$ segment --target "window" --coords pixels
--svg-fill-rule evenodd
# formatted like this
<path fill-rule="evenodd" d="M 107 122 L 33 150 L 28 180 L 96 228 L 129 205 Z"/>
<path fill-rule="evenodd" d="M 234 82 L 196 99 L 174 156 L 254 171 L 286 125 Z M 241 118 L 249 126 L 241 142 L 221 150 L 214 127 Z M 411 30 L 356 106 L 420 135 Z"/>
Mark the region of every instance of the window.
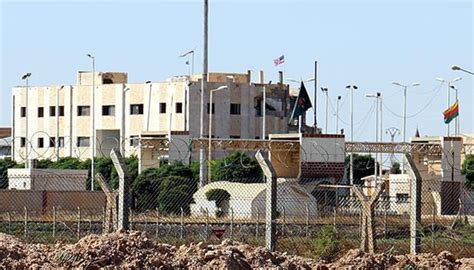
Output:
<path fill-rule="evenodd" d="M 26 107 L 21 107 L 21 112 L 20 113 L 21 117 L 26 117 Z"/>
<path fill-rule="evenodd" d="M 130 107 L 130 114 L 132 115 L 136 115 L 143 114 L 143 104 L 131 104 Z"/>
<path fill-rule="evenodd" d="M 182 113 L 183 111 L 183 104 L 181 102 L 177 102 L 179 103 L 176 103 L 176 113 Z"/>
<path fill-rule="evenodd" d="M 114 116 L 115 114 L 115 106 L 113 105 L 104 105 L 106 106 L 102 106 L 102 115 L 105 116 Z"/>
<path fill-rule="evenodd" d="M 131 136 L 129 141 L 129 145 L 134 147 L 138 147 L 139 143 L 139 139 L 138 136 Z"/>
<path fill-rule="evenodd" d="M 50 106 L 49 109 L 49 116 L 55 116 L 56 114 L 56 107 L 54 106 Z"/>
<path fill-rule="evenodd" d="M 59 106 L 59 116 L 64 116 L 64 106 Z"/>
<path fill-rule="evenodd" d="M 232 103 L 230 105 L 230 114 L 233 115 L 240 115 L 240 111 L 241 105 L 242 104 Z"/>
<path fill-rule="evenodd" d="M 26 138 L 25 137 L 21 137 L 20 140 L 20 147 L 25 147 L 26 145 Z"/>
<path fill-rule="evenodd" d="M 90 145 L 90 138 L 88 137 L 77 137 L 77 147 L 89 147 Z"/>
<path fill-rule="evenodd" d="M 44 146 L 44 138 L 38 138 L 38 146 L 36 147 L 40 148 L 43 148 Z"/>
<path fill-rule="evenodd" d="M 260 139 L 260 136 L 255 136 L 255 139 Z"/>
<path fill-rule="evenodd" d="M 237 135 L 231 135 L 230 138 L 235 139 L 240 139 L 241 137 Z"/>
<path fill-rule="evenodd" d="M 78 106 L 77 109 L 77 115 L 80 116 L 89 116 L 90 114 L 90 106 Z"/>
<path fill-rule="evenodd" d="M 56 143 L 54 142 L 56 142 L 55 137 L 51 137 L 49 140 L 49 147 L 55 147 Z"/>
<path fill-rule="evenodd" d="M 38 107 L 38 117 L 40 118 L 44 117 L 44 107 Z"/>
<path fill-rule="evenodd" d="M 65 147 L 65 142 L 64 137 L 58 137 L 58 147 L 60 148 Z"/>
<path fill-rule="evenodd" d="M 397 193 L 396 196 L 396 201 L 397 203 L 401 203 L 408 202 L 409 194 L 405 193 Z"/>
<path fill-rule="evenodd" d="M 212 114 L 216 113 L 215 112 L 215 105 L 216 104 L 212 103 Z M 207 104 L 207 114 L 209 114 L 209 113 L 210 109 L 209 111 L 210 106 L 208 102 Z"/>
<path fill-rule="evenodd" d="M 159 106 L 159 111 L 161 114 L 166 113 L 166 103 L 160 103 Z"/>

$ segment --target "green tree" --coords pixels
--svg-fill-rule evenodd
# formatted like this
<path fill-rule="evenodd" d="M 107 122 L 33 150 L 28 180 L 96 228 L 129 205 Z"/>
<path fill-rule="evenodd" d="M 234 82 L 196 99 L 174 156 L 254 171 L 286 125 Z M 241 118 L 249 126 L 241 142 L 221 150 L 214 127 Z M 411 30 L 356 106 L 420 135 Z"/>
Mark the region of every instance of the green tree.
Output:
<path fill-rule="evenodd" d="M 472 155 L 467 155 L 462 165 L 462 169 L 461 173 L 465 176 L 465 187 L 470 190 L 474 190 L 474 155 L 470 154 Z"/>
<path fill-rule="evenodd" d="M 15 168 L 17 165 L 17 163 L 13 160 L 11 158 L 7 157 L 7 158 L 0 159 L 0 189 L 6 189 L 8 186 L 8 175 L 7 173 L 9 168 Z"/>
<path fill-rule="evenodd" d="M 236 151 L 231 154 L 220 160 L 214 161 L 211 168 L 212 178 L 213 181 L 228 181 L 235 182 L 252 183 L 256 183 L 263 182 L 263 174 L 261 169 L 256 159 L 250 157 L 246 154 L 240 151 Z"/>
<path fill-rule="evenodd" d="M 374 173 L 374 160 L 371 155 L 364 155 L 354 154 L 353 157 L 354 170 L 353 168 L 354 176 L 354 184 L 358 185 L 362 184 L 361 178 L 371 175 Z M 347 167 L 350 168 L 350 156 L 345 157 L 345 163 Z M 348 180 L 350 177 L 350 170 L 348 169 L 346 176 Z"/>
<path fill-rule="evenodd" d="M 160 185 L 160 191 L 158 197 L 158 201 L 160 212 L 164 213 L 173 214 L 180 214 L 182 207 L 185 214 L 189 214 L 190 210 L 190 205 L 193 201 L 192 195 L 197 191 L 197 183 L 196 179 L 182 177 L 180 176 L 174 176 L 170 176 L 164 177 Z"/>

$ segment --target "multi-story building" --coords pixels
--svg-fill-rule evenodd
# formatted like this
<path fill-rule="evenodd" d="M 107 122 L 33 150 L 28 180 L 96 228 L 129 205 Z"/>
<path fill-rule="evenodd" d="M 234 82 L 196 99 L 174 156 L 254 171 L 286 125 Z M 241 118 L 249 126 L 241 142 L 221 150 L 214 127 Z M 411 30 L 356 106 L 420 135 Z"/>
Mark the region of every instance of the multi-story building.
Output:
<path fill-rule="evenodd" d="M 91 156 L 91 140 L 94 121 L 96 142 L 95 146 L 96 156 L 108 155 L 112 147 L 121 147 L 127 155 L 135 153 L 138 144 L 136 139 L 143 134 L 167 134 L 173 132 L 186 132 L 192 139 L 200 136 L 201 85 L 201 75 L 174 77 L 163 82 L 128 83 L 128 73 L 112 72 L 83 72 L 79 71 L 76 85 L 28 86 L 28 91 L 25 86 L 14 87 L 12 91 L 13 131 L 12 156 L 18 161 L 30 159 L 53 158 L 71 156 L 85 159 Z M 208 133 L 207 120 L 211 112 L 213 120 L 212 137 L 224 138 L 261 139 L 262 133 L 263 71 L 257 84 L 252 82 L 250 71 L 245 74 L 210 73 L 208 77 L 208 89 L 216 89 L 224 85 L 228 88 L 213 92 L 213 105 L 209 106 L 209 94 L 204 95 L 207 108 L 205 114 L 204 129 L 206 138 Z M 282 74 L 280 74 L 280 82 L 266 85 L 266 134 L 288 132 L 288 120 L 290 113 L 290 104 L 289 87 L 282 82 Z M 94 106 L 92 106 L 92 98 L 93 78 L 95 83 L 94 96 Z"/>

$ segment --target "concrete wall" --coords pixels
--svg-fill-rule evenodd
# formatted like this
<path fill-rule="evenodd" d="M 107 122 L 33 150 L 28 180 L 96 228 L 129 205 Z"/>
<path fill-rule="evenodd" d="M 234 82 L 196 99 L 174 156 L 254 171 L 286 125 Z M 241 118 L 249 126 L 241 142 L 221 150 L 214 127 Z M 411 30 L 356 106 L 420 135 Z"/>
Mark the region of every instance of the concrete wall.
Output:
<path fill-rule="evenodd" d="M 44 169 L 8 169 L 8 179 L 9 185 L 8 189 L 26 190 L 55 191 L 81 191 L 86 190 L 86 184 L 88 176 L 88 170 L 66 170 Z"/>

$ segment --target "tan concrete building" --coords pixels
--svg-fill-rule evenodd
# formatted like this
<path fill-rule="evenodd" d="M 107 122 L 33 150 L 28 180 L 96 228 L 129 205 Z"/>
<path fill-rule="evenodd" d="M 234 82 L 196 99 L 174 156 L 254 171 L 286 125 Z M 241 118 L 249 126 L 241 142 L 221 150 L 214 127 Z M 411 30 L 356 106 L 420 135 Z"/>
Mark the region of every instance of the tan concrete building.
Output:
<path fill-rule="evenodd" d="M 92 114 L 95 115 L 96 145 L 96 156 L 108 155 L 112 147 L 121 148 L 126 155 L 138 154 L 138 143 L 136 139 L 143 134 L 160 134 L 174 132 L 187 132 L 191 138 L 199 137 L 200 127 L 200 100 L 201 76 L 180 76 L 171 78 L 163 82 L 128 83 L 128 73 L 114 72 L 85 72 L 79 71 L 77 77 L 77 85 L 29 86 L 28 93 L 25 87 L 14 87 L 12 91 L 13 109 L 13 132 L 12 155 L 17 160 L 51 158 L 70 156 L 85 159 L 91 157 Z M 207 121 L 210 106 L 213 120 L 212 136 L 222 138 L 258 139 L 262 137 L 262 109 L 263 72 L 259 83 L 252 82 L 250 72 L 242 74 L 210 73 L 208 79 L 208 89 L 214 89 L 226 85 L 227 89 L 215 92 L 213 96 L 213 107 L 209 105 L 209 98 L 206 94 L 207 111 L 204 130 L 206 137 L 208 132 Z M 281 82 L 266 86 L 266 134 L 275 133 L 287 133 L 290 110 L 289 87 Z M 95 106 L 92 106 L 92 76 L 95 76 Z"/>

